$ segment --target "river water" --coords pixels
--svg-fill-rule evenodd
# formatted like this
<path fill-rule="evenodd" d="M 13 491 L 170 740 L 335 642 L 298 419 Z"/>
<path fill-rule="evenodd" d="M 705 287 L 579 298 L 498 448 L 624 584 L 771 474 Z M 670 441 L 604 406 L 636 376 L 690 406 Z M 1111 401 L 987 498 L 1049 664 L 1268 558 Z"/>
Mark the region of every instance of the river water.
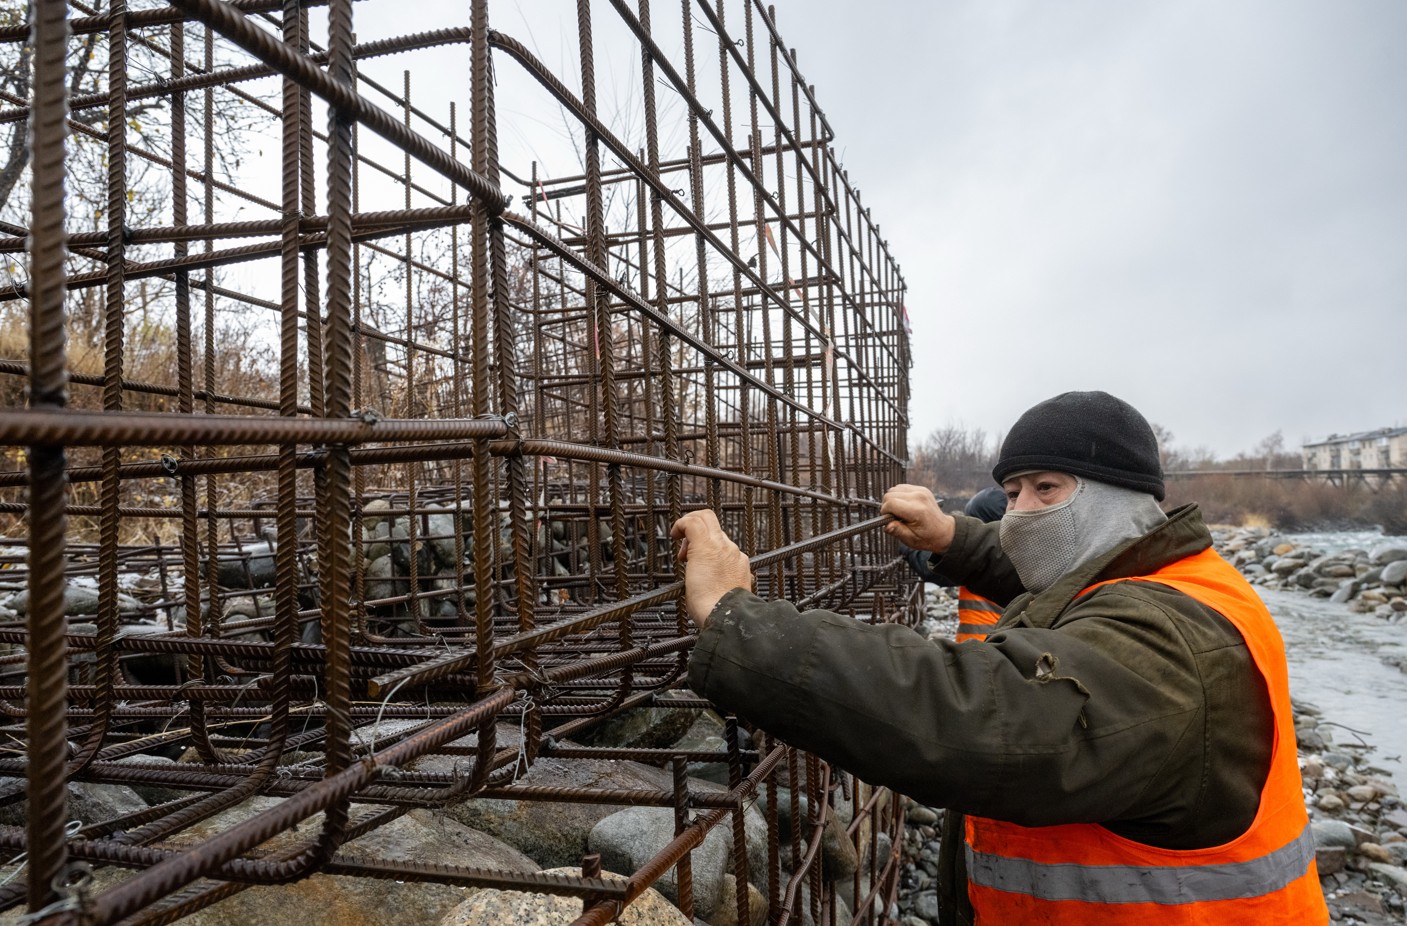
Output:
<path fill-rule="evenodd" d="M 1352 613 L 1346 604 L 1335 604 L 1297 592 L 1256 588 L 1276 620 L 1286 644 L 1292 697 L 1321 709 L 1321 721 L 1342 725 L 1331 728 L 1334 743 L 1351 743 L 1359 739 L 1349 730 L 1360 731 L 1362 739 L 1375 748 L 1368 762 L 1389 772 L 1401 791 L 1407 792 L 1407 674 L 1397 664 L 1407 665 L 1407 624 L 1390 624 L 1370 614 Z"/>

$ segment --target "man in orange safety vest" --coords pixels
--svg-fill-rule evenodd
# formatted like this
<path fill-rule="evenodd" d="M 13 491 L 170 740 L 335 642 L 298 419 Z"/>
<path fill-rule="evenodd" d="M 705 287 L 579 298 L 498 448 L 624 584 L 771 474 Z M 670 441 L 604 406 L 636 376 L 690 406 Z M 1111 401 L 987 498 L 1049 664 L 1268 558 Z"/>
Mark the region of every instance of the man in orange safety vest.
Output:
<path fill-rule="evenodd" d="M 906 626 L 865 622 L 754 595 L 748 560 L 707 509 L 686 514 L 672 528 L 686 566 L 684 607 L 700 629 L 689 665 L 690 688 L 777 736 L 871 781 L 946 810 L 940 867 L 939 921 L 957 926 L 1038 923 L 1060 926 L 1320 926 L 1328 922 L 1302 790 L 1283 641 L 1255 590 L 1217 553 L 1195 504 L 1163 512 L 1164 487 L 1155 434 L 1138 410 L 1105 392 L 1071 392 L 1028 409 L 1008 432 L 993 473 L 1009 503 L 997 524 L 944 513 L 929 489 L 905 484 L 889 490 L 880 509 L 896 518 L 883 527 L 897 540 L 931 554 L 932 569 L 1004 608 L 982 646 L 924 638 Z"/>

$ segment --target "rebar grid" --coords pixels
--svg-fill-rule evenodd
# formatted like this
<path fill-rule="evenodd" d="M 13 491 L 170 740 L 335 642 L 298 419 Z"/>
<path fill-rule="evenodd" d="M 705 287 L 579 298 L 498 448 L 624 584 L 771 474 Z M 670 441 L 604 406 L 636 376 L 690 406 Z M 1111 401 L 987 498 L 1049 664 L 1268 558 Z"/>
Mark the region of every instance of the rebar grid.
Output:
<path fill-rule="evenodd" d="M 841 900 L 858 923 L 882 921 L 895 889 L 900 800 L 727 717 L 720 749 L 579 745 L 608 720 L 645 708 L 700 715 L 710 706 L 683 689 L 692 637 L 667 529 L 685 511 L 708 505 L 751 557 L 761 593 L 874 621 L 916 621 L 920 604 L 880 526 L 878 495 L 904 476 L 909 360 L 902 274 L 833 151 L 831 131 L 768 9 L 757 0 L 563 2 L 533 12 L 554 28 L 578 27 L 557 74 L 531 39 L 492 29 L 489 0 L 474 0 L 468 23 L 376 36 L 378 0 L 175 0 L 174 4 L 35 0 L 30 25 L 0 25 L 0 48 L 31 78 L 27 95 L 4 93 L 0 124 L 27 142 L 23 176 L 0 217 L 11 282 L 0 294 L 7 329 L 29 333 L 0 347 L 0 647 L 0 702 L 9 756 L 0 759 L 0 806 L 26 800 L 27 828 L 0 827 L 0 846 L 26 855 L 24 876 L 0 885 L 0 907 L 26 903 L 42 922 L 170 922 L 250 886 L 321 873 L 514 889 L 582 898 L 581 923 L 604 923 L 672 869 L 681 911 L 693 915 L 691 852 L 714 826 L 730 832 L 735 883 L 761 886 L 770 922 L 835 922 Z M 670 807 L 677 838 L 624 881 L 604 880 L 588 858 L 579 878 L 368 858 L 347 843 L 413 809 L 490 799 Z M 659 790 L 559 787 L 520 780 L 543 760 L 628 759 L 669 770 Z M 158 785 L 181 795 L 126 818 L 69 822 L 64 781 Z M 860 866 L 842 885 L 824 879 L 817 859 L 828 814 L 844 805 Z M 181 833 L 258 795 L 279 801 L 212 839 L 182 847 Z M 766 809 L 767 871 L 749 870 L 743 813 L 756 800 Z M 704 790 L 689 772 L 703 762 L 727 767 L 724 790 Z M 317 826 L 272 851 L 259 845 L 316 815 Z M 556 119 L 561 130 L 524 143 L 525 125 Z M 447 75 L 435 55 L 458 48 L 464 70 Z M 124 874 L 91 888 L 81 864 Z M 737 922 L 750 922 L 748 892 L 737 890 Z M 793 826 L 779 823 L 785 787 Z"/>

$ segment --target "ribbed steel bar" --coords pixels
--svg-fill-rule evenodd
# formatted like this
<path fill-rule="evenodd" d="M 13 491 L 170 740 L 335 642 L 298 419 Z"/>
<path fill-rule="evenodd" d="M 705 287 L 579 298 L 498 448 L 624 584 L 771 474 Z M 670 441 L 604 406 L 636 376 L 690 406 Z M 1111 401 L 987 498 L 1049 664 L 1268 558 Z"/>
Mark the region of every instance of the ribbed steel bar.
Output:
<path fill-rule="evenodd" d="M 383 419 L 373 413 L 324 419 L 202 415 L 187 417 L 156 413 L 132 412 L 88 412 L 74 409 L 30 410 L 0 409 L 0 431 L 14 444 L 61 444 L 75 446 L 163 446 L 195 443 L 210 445 L 325 443 L 351 444 L 372 442 L 503 437 L 509 430 L 500 419 Z"/>
<path fill-rule="evenodd" d="M 25 839 L 30 848 L 26 878 L 30 912 L 45 908 L 54 897 L 53 882 L 66 864 L 66 692 L 68 665 L 64 634 L 65 452 L 62 442 L 29 442 L 29 592 L 27 676 L 35 691 L 24 729 L 27 737 L 26 792 L 29 807 Z M 65 346 L 65 127 L 68 115 L 65 64 L 68 35 L 66 0 L 43 0 L 35 4 L 32 31 L 35 105 L 29 131 L 30 159 L 33 165 L 30 238 L 30 400 L 32 409 L 61 409 L 67 402 L 67 356 Z"/>

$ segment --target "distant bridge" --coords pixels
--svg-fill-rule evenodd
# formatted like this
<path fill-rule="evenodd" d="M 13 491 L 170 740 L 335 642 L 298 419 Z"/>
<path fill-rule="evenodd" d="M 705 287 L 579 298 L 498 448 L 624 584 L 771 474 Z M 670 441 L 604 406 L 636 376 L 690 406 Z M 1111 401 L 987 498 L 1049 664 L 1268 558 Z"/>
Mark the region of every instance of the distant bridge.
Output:
<path fill-rule="evenodd" d="M 1391 468 L 1309 469 L 1210 469 L 1166 471 L 1164 475 L 1169 479 L 1212 477 L 1299 479 L 1310 481 L 1321 481 L 1344 487 L 1360 483 L 1373 491 L 1392 483 L 1397 479 L 1407 479 L 1407 468 L 1395 467 Z"/>

